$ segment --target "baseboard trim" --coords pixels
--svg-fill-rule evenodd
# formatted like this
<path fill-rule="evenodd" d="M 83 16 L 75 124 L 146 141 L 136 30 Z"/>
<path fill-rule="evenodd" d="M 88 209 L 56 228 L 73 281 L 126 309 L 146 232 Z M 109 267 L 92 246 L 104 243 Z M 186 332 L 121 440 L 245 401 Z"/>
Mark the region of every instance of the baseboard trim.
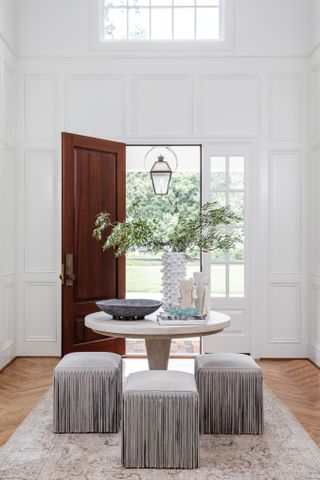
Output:
<path fill-rule="evenodd" d="M 9 359 L 7 363 L 0 368 L 0 373 L 2 373 L 13 361 L 14 363 L 14 360 L 18 357 L 14 357 L 10 359 L 10 361 Z"/>
<path fill-rule="evenodd" d="M 9 341 L 5 342 L 2 346 L 2 350 L 0 354 L 0 364 L 1 366 L 0 371 L 6 367 L 16 356 L 16 344 L 15 339 L 10 339 Z"/>
<path fill-rule="evenodd" d="M 320 344 L 316 342 L 314 342 L 309 345 L 309 358 L 316 366 L 320 368 Z"/>

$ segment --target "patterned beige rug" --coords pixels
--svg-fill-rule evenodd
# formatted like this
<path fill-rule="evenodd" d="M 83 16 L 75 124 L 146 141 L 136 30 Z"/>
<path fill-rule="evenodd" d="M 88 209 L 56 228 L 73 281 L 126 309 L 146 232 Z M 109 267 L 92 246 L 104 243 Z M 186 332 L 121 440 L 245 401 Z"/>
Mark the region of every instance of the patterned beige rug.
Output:
<path fill-rule="evenodd" d="M 265 409 L 266 431 L 263 436 L 201 436 L 200 468 L 192 471 L 172 470 L 125 470 L 120 465 L 120 434 L 100 434 L 56 435 L 52 433 L 52 394 L 50 390 L 28 416 L 0 452 L 0 480 L 7 480 L 123 480 L 292 480 L 320 480 L 320 451 L 295 418 L 267 389 L 265 395 Z"/>

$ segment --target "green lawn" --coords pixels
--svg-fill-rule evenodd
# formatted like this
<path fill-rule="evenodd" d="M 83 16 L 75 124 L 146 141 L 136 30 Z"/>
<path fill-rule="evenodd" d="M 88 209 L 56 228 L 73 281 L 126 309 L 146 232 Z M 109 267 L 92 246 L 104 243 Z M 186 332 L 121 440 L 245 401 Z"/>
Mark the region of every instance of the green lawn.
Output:
<path fill-rule="evenodd" d="M 126 272 L 126 288 L 127 292 L 160 292 L 161 288 L 161 265 L 143 265 L 139 266 L 135 265 L 127 265 Z M 199 267 L 195 266 L 187 266 L 187 277 L 192 277 L 194 271 L 199 271 Z"/>
<path fill-rule="evenodd" d="M 128 261 L 126 271 L 126 288 L 127 292 L 160 292 L 161 288 L 161 265 L 153 261 L 151 265 L 143 263 L 142 265 L 137 265 L 138 262 L 132 262 Z M 225 277 L 224 266 L 216 265 L 212 267 L 212 277 L 211 288 L 216 296 L 221 296 L 225 294 Z M 241 296 L 243 289 L 243 269 L 242 265 L 234 265 L 230 268 L 232 269 L 230 276 L 230 286 L 232 296 Z M 197 264 L 187 266 L 187 278 L 192 277 L 193 271 L 199 271 L 199 266 Z"/>

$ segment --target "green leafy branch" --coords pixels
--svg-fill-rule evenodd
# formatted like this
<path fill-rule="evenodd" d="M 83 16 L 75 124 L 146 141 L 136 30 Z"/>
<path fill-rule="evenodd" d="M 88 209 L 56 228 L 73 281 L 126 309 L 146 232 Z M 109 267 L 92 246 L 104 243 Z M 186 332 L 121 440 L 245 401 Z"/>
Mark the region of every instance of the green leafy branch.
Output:
<path fill-rule="evenodd" d="M 135 248 L 147 248 L 155 253 L 162 251 L 183 252 L 187 253 L 195 250 L 210 251 L 220 250 L 227 251 L 235 245 L 239 239 L 239 235 L 225 228 L 240 222 L 241 218 L 232 211 L 229 206 L 218 206 L 217 202 L 208 202 L 199 211 L 185 215 L 180 214 L 174 228 L 166 235 L 160 237 L 157 230 L 160 224 L 156 218 L 146 219 L 136 217 L 123 222 L 112 223 L 108 212 L 101 212 L 97 215 L 93 232 L 93 238 L 104 242 L 102 247 L 104 251 L 114 247 L 116 256 L 120 256 Z M 130 208 L 138 209 L 140 205 L 136 204 Z"/>

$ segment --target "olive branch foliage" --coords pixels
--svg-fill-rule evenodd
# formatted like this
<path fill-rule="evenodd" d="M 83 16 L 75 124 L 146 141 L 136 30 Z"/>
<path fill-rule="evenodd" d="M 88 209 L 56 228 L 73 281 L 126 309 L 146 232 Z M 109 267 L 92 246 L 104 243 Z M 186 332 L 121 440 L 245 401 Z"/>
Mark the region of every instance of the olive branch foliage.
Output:
<path fill-rule="evenodd" d="M 228 252 L 239 240 L 239 234 L 229 228 L 243 220 L 232 211 L 229 206 L 219 206 L 216 201 L 208 202 L 195 212 L 190 212 L 179 215 L 173 228 L 169 229 L 167 233 L 159 235 L 159 220 L 155 218 L 139 218 L 137 211 L 139 207 L 139 201 L 131 203 L 126 221 L 113 223 L 108 212 L 104 211 L 97 214 L 93 236 L 96 240 L 103 242 L 102 250 L 113 248 L 117 257 L 124 255 L 130 250 L 138 248 L 144 248 L 154 253 L 165 252 L 165 251 L 190 253 L 196 250 L 206 252 L 220 250 Z M 129 215 L 135 211 L 136 215 Z"/>

